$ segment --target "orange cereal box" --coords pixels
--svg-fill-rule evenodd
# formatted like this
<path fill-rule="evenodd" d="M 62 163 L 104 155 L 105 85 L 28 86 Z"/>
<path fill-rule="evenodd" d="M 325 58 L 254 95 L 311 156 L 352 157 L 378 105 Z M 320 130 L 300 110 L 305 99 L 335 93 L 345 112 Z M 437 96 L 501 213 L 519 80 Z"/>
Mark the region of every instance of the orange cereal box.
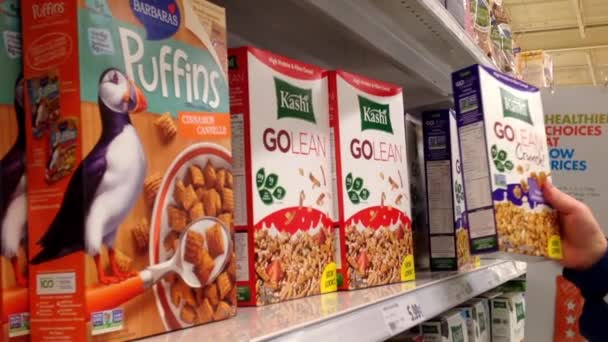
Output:
<path fill-rule="evenodd" d="M 25 162 L 26 147 L 25 124 L 26 117 L 23 100 L 24 92 L 21 64 L 21 42 L 19 0 L 0 1 L 0 76 L 0 136 L 0 222 L 1 244 L 0 267 L 0 311 L 2 319 L 2 327 L 0 334 L 0 341 L 26 341 L 29 330 L 26 233 L 27 225 L 26 167 Z"/>
<path fill-rule="evenodd" d="M 233 206 L 232 185 L 218 179 L 232 173 L 232 165 L 226 52 L 225 10 L 205 0 L 154 0 L 48 1 L 22 0 L 23 35 L 25 100 L 29 207 L 28 246 L 32 340 L 109 341 L 130 340 L 231 317 L 236 313 L 236 279 L 229 267 L 235 260 L 231 228 Z M 204 291 L 211 287 L 221 292 Z"/>

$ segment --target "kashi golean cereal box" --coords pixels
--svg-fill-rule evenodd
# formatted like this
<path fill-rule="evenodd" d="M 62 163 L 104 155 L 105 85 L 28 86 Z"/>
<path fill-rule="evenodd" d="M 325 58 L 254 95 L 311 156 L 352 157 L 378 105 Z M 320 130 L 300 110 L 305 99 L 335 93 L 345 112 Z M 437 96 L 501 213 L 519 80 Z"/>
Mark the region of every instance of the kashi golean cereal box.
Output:
<path fill-rule="evenodd" d="M 336 211 L 338 228 L 336 257 L 339 271 L 338 282 L 341 289 L 356 289 L 415 279 L 411 223 L 410 192 L 405 141 L 405 130 L 402 88 L 342 71 L 333 71 L 329 74 L 330 108 L 335 152 L 334 179 L 338 207 Z"/>
<path fill-rule="evenodd" d="M 527 256 L 561 259 L 562 253 L 557 214 L 544 200 L 542 187 L 550 178 L 550 168 L 541 97 L 538 89 L 494 70 L 477 65 L 453 73 L 453 80 L 462 162 L 464 185 L 472 253 L 495 252 L 517 253 L 523 258 Z"/>
<path fill-rule="evenodd" d="M 237 231 L 235 244 L 239 254 L 237 278 L 239 305 L 263 305 L 337 290 L 331 218 L 333 196 L 330 175 L 330 148 L 329 117 L 326 74 L 322 69 L 255 48 L 244 47 L 229 50 L 229 58 L 234 156 L 235 163 L 234 178 L 238 201 L 236 206 L 235 221 Z"/>
<path fill-rule="evenodd" d="M 2 319 L 2 328 L 0 332 L 0 341 L 26 341 L 29 333 L 29 320 L 27 264 L 27 223 L 26 168 L 25 161 L 26 149 L 24 98 L 21 61 L 22 53 L 21 43 L 19 1 L 10 1 L 0 2 L 0 76 L 0 156 L 0 223 L 1 243 L 0 266 L 0 311 Z"/>
<path fill-rule="evenodd" d="M 118 341 L 134 339 L 234 316 L 236 306 L 236 260 L 232 241 L 234 204 L 227 71 L 225 44 L 225 10 L 204 0 L 108 0 L 104 1 L 23 1 L 25 96 L 29 198 L 29 258 L 31 293 L 31 336 L 34 341 L 50 339 L 80 341 L 89 340 Z"/>

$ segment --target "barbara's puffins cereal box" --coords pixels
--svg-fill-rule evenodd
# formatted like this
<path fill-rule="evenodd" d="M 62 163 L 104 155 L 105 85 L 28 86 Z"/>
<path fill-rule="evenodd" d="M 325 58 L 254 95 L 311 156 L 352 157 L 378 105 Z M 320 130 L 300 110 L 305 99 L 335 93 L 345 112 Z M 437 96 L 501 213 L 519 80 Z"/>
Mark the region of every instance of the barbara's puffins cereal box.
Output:
<path fill-rule="evenodd" d="M 236 243 L 239 259 L 237 277 L 239 305 L 263 305 L 336 290 L 336 271 L 331 221 L 332 193 L 330 162 L 331 149 L 330 142 L 327 78 L 325 70 L 252 47 L 229 49 L 231 107 L 235 168 L 234 172 L 237 189 Z"/>
<path fill-rule="evenodd" d="M 430 251 L 430 267 L 432 271 L 453 270 L 463 270 L 470 269 L 472 265 L 469 248 L 469 236 L 466 218 L 466 211 L 460 159 L 460 148 L 458 139 L 455 112 L 449 109 L 423 112 L 423 125 L 425 162 Z"/>
<path fill-rule="evenodd" d="M 29 242 L 31 321 L 31 340 L 110 341 L 129 340 L 231 317 L 236 312 L 236 257 L 233 251 L 232 213 L 234 206 L 226 51 L 225 10 L 204 0 L 169 0 L 35 1 L 22 1 L 25 83 L 27 88 L 25 103 L 28 150 Z"/>
<path fill-rule="evenodd" d="M 462 162 L 465 195 L 472 253 L 500 252 L 521 254 L 522 258 L 532 256 L 559 259 L 562 253 L 557 214 L 543 199 L 542 186 L 550 177 L 550 168 L 541 97 L 538 89 L 487 67 L 476 65 L 453 73 L 453 80 Z"/>
<path fill-rule="evenodd" d="M 26 340 L 29 329 L 27 265 L 27 243 L 26 239 L 27 221 L 26 171 L 25 158 L 26 153 L 25 112 L 23 106 L 23 88 L 21 59 L 22 53 L 21 43 L 19 1 L 0 1 L 0 76 L 0 146 L 0 223 L 1 243 L 0 266 L 0 311 L 2 322 L 0 333 L 0 341 L 15 341 Z"/>
<path fill-rule="evenodd" d="M 335 178 L 334 183 L 337 189 L 339 238 L 337 255 L 339 274 L 338 282 L 341 289 L 356 289 L 415 279 L 412 239 L 409 184 L 405 139 L 405 129 L 402 88 L 342 71 L 333 71 L 329 73 L 330 105 L 335 152 Z"/>

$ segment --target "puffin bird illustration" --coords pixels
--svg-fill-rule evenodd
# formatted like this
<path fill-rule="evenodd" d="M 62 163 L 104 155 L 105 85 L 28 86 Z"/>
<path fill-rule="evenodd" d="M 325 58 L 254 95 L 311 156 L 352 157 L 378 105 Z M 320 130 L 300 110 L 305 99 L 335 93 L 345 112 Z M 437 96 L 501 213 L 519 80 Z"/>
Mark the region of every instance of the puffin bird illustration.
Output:
<path fill-rule="evenodd" d="M 102 125 L 102 131 L 99 139 L 91 151 L 77 168 L 69 183 L 60 208 L 47 231 L 37 243 L 43 248 L 31 261 L 32 264 L 39 264 L 82 250 L 94 257 L 100 282 L 104 284 L 118 282 L 131 275 L 120 271 L 115 258 L 114 244 L 119 226 L 135 204 L 142 190 L 147 167 L 144 150 L 136 131 L 131 122 L 129 114 L 145 110 L 147 105 L 146 100 L 140 89 L 119 70 L 111 68 L 103 72 L 100 79 L 98 101 Z M 101 243 L 107 245 L 110 264 L 113 276 L 106 275 L 100 260 Z"/>
<path fill-rule="evenodd" d="M 17 285 L 21 287 L 27 287 L 27 278 L 18 268 L 18 254 L 20 245 L 25 242 L 27 221 L 27 210 L 25 164 L 26 151 L 25 146 L 26 135 L 25 130 L 24 89 L 22 78 L 19 78 L 15 88 L 14 106 L 17 120 L 18 134 L 14 144 L 0 162 L 0 181 L 4 184 L 0 194 L 0 215 L 1 249 L 2 255 L 11 261 Z"/>

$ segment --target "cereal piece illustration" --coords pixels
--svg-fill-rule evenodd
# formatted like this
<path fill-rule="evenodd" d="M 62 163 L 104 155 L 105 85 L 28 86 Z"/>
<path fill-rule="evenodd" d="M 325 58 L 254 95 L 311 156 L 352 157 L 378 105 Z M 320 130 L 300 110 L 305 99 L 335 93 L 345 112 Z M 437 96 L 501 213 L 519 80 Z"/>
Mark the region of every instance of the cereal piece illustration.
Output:
<path fill-rule="evenodd" d="M 204 207 L 204 211 L 207 216 L 217 216 L 221 211 L 222 204 L 220 196 L 215 189 L 208 189 L 203 192 L 201 196 L 201 200 Z"/>
<path fill-rule="evenodd" d="M 139 223 L 134 226 L 131 232 L 133 239 L 135 243 L 136 249 L 140 253 L 148 251 L 149 241 L 149 237 L 150 233 L 148 220 L 146 218 L 142 218 Z"/>
<path fill-rule="evenodd" d="M 177 133 L 177 128 L 173 119 L 171 113 L 167 112 L 157 118 L 154 124 L 158 129 L 164 141 L 167 142 L 171 141 L 175 137 Z"/>
<path fill-rule="evenodd" d="M 309 178 L 312 184 L 312 188 L 314 189 L 321 186 L 321 184 L 319 180 L 311 173 L 309 173 Z"/>
<path fill-rule="evenodd" d="M 132 269 L 132 265 L 133 259 L 124 253 L 117 249 L 114 249 L 114 257 L 116 261 L 116 265 L 120 271 L 126 274 L 130 273 Z"/>
<path fill-rule="evenodd" d="M 198 201 L 192 206 L 192 207 L 189 212 L 190 220 L 195 220 L 201 217 L 205 216 L 204 206 L 203 206 L 202 202 Z"/>
<path fill-rule="evenodd" d="M 200 260 L 200 254 L 203 249 L 205 240 L 202 234 L 194 231 L 189 231 L 186 236 L 185 253 L 185 260 L 190 263 L 197 264 Z"/>
<path fill-rule="evenodd" d="M 304 172 L 303 168 L 299 168 L 298 171 L 300 175 L 300 176 L 304 176 Z"/>
<path fill-rule="evenodd" d="M 383 172 L 380 172 L 379 175 L 382 181 L 383 180 L 385 179 L 385 176 Z"/>
<path fill-rule="evenodd" d="M 299 200 L 299 206 L 302 207 L 304 203 L 304 201 L 306 197 L 306 196 L 303 190 L 300 191 Z"/>
<path fill-rule="evenodd" d="M 323 184 L 325 187 L 327 184 L 326 177 L 324 168 L 322 167 L 324 166 L 320 166 L 321 174 L 322 174 Z"/>
<path fill-rule="evenodd" d="M 388 181 L 391 187 L 391 190 L 396 190 L 400 187 L 399 186 L 394 179 L 390 176 L 389 175 Z"/>
<path fill-rule="evenodd" d="M 224 247 L 225 249 L 222 230 L 221 225 L 217 224 L 207 230 L 205 234 L 206 235 L 208 250 L 210 255 L 214 258 L 224 253 Z"/>
<path fill-rule="evenodd" d="M 211 272 L 214 266 L 214 260 L 207 251 L 203 249 L 200 254 L 200 259 L 198 263 L 195 267 L 194 271 L 201 284 L 206 284 L 211 274 Z"/>
<path fill-rule="evenodd" d="M 220 193 L 221 193 L 226 184 L 226 171 L 225 169 L 221 169 L 216 172 L 216 182 L 215 187 L 219 194 Z"/>
<path fill-rule="evenodd" d="M 217 281 L 219 293 L 221 299 L 224 299 L 228 293 L 229 293 L 233 286 L 231 281 L 230 278 L 226 272 L 223 272 L 218 276 Z"/>
<path fill-rule="evenodd" d="M 160 187 L 162 180 L 162 176 L 158 173 L 154 173 L 146 178 L 144 182 L 144 192 L 147 204 L 151 206 L 153 205 Z"/>
<path fill-rule="evenodd" d="M 223 188 L 222 191 L 222 211 L 225 212 L 233 212 L 234 210 L 234 194 L 232 189 L 227 188 Z"/>
<path fill-rule="evenodd" d="M 321 193 L 318 197 L 316 201 L 316 203 L 318 206 L 322 206 L 324 202 L 324 200 L 326 196 L 326 194 L 325 193 Z"/>
<path fill-rule="evenodd" d="M 180 180 L 176 182 L 174 191 L 174 195 L 176 199 L 181 205 L 185 210 L 189 210 L 192 206 L 196 202 L 198 198 L 194 189 L 192 185 L 185 186 L 183 182 Z"/>
<path fill-rule="evenodd" d="M 291 223 L 295 216 L 295 213 L 293 212 L 286 212 L 285 215 L 285 219 L 286 217 L 285 223 L 286 225 Z"/>
<path fill-rule="evenodd" d="M 214 314 L 213 315 L 213 319 L 216 320 L 222 320 L 227 318 L 231 316 L 232 314 L 233 309 L 231 305 L 223 301 L 221 301 L 218 305 Z"/>
<path fill-rule="evenodd" d="M 519 174 L 523 174 L 524 172 L 524 168 L 520 165 L 519 164 L 516 168 L 517 173 Z"/>
<path fill-rule="evenodd" d="M 205 178 L 206 186 L 209 188 L 215 187 L 215 185 L 217 178 L 217 174 L 215 169 L 211 163 L 212 162 L 207 162 L 203 170 L 203 173 Z"/>
<path fill-rule="evenodd" d="M 179 241 L 179 235 L 176 231 L 172 231 L 167 234 L 165 238 L 164 237 L 163 245 L 166 251 L 170 252 L 174 252 L 176 248 Z"/>
<path fill-rule="evenodd" d="M 206 323 L 212 321 L 214 313 L 213 308 L 207 298 L 205 298 L 197 308 L 197 312 L 198 318 L 200 323 Z"/>
<path fill-rule="evenodd" d="M 233 175 L 232 172 L 228 171 L 226 171 L 226 182 L 225 187 L 228 188 L 233 189 L 234 187 Z"/>
<path fill-rule="evenodd" d="M 195 321 L 197 316 L 196 313 L 195 309 L 191 306 L 185 305 L 182 309 L 180 314 L 180 318 L 186 323 L 189 324 L 193 324 Z"/>
<path fill-rule="evenodd" d="M 202 170 L 196 165 L 191 165 L 189 168 L 189 172 L 192 184 L 196 187 L 201 187 L 205 186 L 205 178 L 204 178 Z"/>
<path fill-rule="evenodd" d="M 203 293 L 204 298 L 208 299 L 210 304 L 215 307 L 219 302 L 220 300 L 218 289 L 217 285 L 214 283 L 204 288 Z"/>
<path fill-rule="evenodd" d="M 403 195 L 404 194 L 400 194 L 396 197 L 395 202 L 396 203 L 394 204 L 399 205 L 402 203 Z"/>
<path fill-rule="evenodd" d="M 188 221 L 188 213 L 185 211 L 178 208 L 174 206 L 170 205 L 168 208 L 169 225 L 174 231 L 179 232 L 183 231 L 187 225 Z"/>
<path fill-rule="evenodd" d="M 225 213 L 218 215 L 218 219 L 221 221 L 230 229 L 231 233 L 233 232 L 234 228 L 233 217 L 232 212 L 228 212 L 226 213 Z"/>
<path fill-rule="evenodd" d="M 517 199 L 521 199 L 522 197 L 522 191 L 521 186 L 515 186 L 513 189 L 513 193 L 514 195 Z"/>

